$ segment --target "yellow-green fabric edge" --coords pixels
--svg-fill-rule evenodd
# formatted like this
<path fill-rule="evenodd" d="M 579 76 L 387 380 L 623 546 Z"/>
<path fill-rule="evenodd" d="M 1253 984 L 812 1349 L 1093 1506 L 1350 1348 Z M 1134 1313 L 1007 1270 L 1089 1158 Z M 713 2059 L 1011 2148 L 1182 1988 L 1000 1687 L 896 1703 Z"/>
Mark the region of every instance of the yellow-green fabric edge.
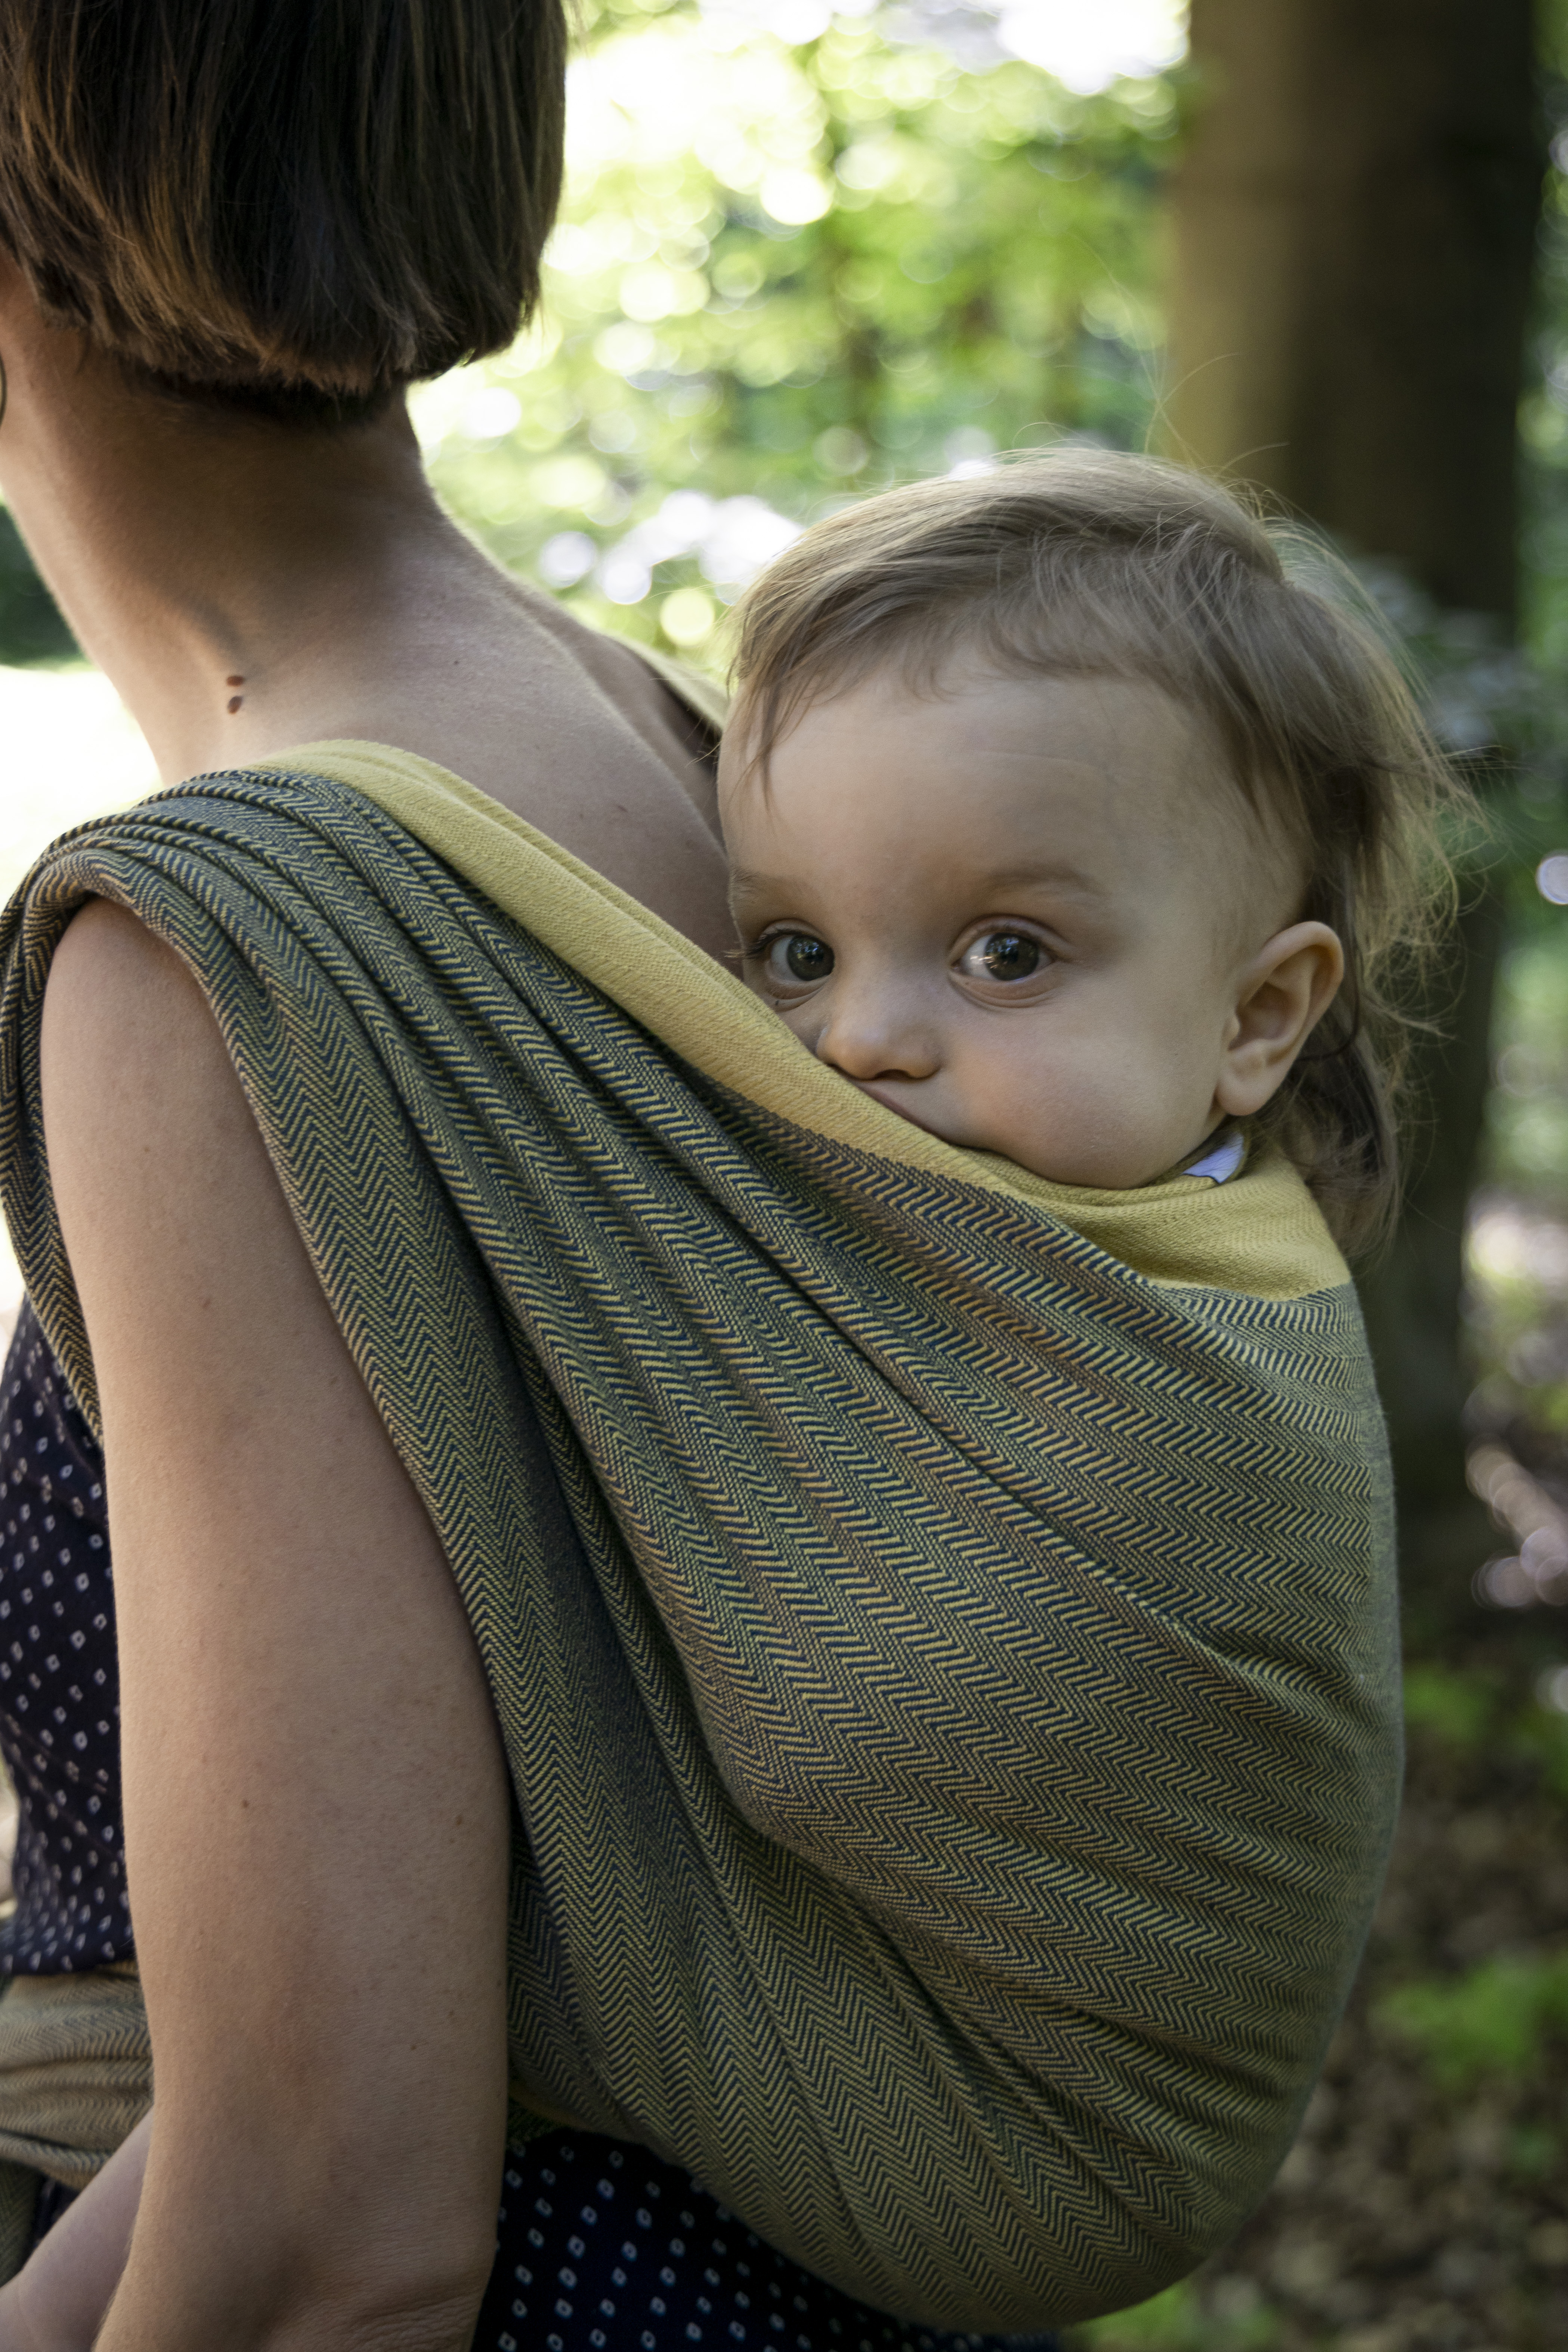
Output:
<path fill-rule="evenodd" d="M 323 740 L 299 747 L 275 764 L 277 772 L 331 774 L 373 801 L 664 1043 L 707 1076 L 802 1129 L 889 1160 L 1030 1201 L 1128 1265 L 1162 1283 L 1214 1285 L 1258 1297 L 1288 1299 L 1349 1281 L 1346 1265 L 1298 1172 L 1281 1154 L 1267 1150 L 1226 1186 L 1180 1176 L 1131 1193 L 1060 1186 L 991 1155 L 961 1150 L 901 1119 L 818 1062 L 735 975 L 595 871 L 464 780 L 416 755 L 363 742 Z"/>

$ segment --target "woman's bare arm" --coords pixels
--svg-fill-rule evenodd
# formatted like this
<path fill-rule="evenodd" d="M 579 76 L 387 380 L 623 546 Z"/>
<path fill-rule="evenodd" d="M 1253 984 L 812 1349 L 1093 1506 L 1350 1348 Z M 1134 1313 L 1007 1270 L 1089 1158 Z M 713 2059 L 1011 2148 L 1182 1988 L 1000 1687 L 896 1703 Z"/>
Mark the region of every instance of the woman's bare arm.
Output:
<path fill-rule="evenodd" d="M 103 2352 L 466 2347 L 489 2265 L 504 2131 L 504 1927 L 508 1811 L 504 1769 L 483 1675 L 446 1561 L 335 1328 L 205 1004 L 181 964 L 130 917 L 99 903 L 72 923 L 51 971 L 43 1030 L 44 1106 L 52 1178 L 100 1383 L 119 1625 L 129 1887 L 155 2054 L 157 2120 L 129 2262 L 100 2339 Z"/>
<path fill-rule="evenodd" d="M 58 2220 L 19 2273 L 0 2289 L 0 2352 L 89 2352 L 122 2271 L 139 2201 L 152 2129 L 149 2115 Z"/>

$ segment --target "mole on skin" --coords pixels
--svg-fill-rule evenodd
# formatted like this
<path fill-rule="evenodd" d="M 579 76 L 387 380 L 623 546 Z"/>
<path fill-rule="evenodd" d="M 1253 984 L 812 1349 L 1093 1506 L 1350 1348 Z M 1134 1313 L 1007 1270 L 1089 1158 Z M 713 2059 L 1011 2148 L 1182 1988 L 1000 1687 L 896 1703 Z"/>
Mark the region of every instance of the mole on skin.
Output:
<path fill-rule="evenodd" d="M 242 706 L 243 696 L 237 693 L 232 695 L 227 703 L 226 708 L 230 715 L 237 713 Z M 245 680 L 243 676 L 236 675 L 227 677 L 226 683 L 231 688 L 243 687 Z"/>

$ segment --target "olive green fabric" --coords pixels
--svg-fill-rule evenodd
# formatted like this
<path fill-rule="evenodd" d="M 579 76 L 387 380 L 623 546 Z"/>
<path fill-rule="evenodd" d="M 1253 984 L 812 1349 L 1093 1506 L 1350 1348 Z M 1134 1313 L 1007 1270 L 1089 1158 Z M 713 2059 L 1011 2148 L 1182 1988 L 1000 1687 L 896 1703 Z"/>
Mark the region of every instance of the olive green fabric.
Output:
<path fill-rule="evenodd" d="M 28 2248 L 39 2186 L 46 2176 L 77 2190 L 84 2188 L 152 2106 L 151 2056 L 136 1965 L 130 1961 L 68 1976 L 16 1979 L 0 1997 L 0 2282 L 14 2275 Z"/>
<path fill-rule="evenodd" d="M 1150 1187 L 1149 1230 L 1174 1213 L 1205 1282 L 1187 1281 L 1170 1229 L 1138 1271 L 1140 1195 L 1103 1206 L 1121 1255 L 999 1164 L 925 1153 L 895 1119 L 847 1135 L 852 1088 L 777 1108 L 786 1032 L 755 1016 L 754 1079 L 704 1069 L 702 1035 L 738 1036 L 733 981 L 649 923 L 647 954 L 684 960 L 667 1042 L 549 946 L 574 867 L 521 832 L 485 892 L 343 776 L 246 772 L 205 779 L 66 838 L 34 870 L 0 931 L 0 1179 L 30 1295 L 87 1412 L 96 1412 L 91 1363 L 49 1196 L 37 1087 L 38 1015 L 50 955 L 71 909 L 89 893 L 132 907 L 200 980 L 329 1299 L 446 1549 L 489 1676 L 516 1795 L 510 1991 L 513 2086 L 528 2106 L 643 2143 L 693 2170 L 747 2226 L 869 2303 L 932 2325 L 1019 2331 L 1141 2299 L 1223 2241 L 1262 2191 L 1289 2139 L 1353 1969 L 1384 1864 L 1398 1776 L 1393 1585 L 1384 1444 L 1354 1297 L 1290 1172 L 1265 1160 L 1229 1184 Z M 430 837 L 466 811 L 434 769 Z M 1222 1229 L 1254 1290 L 1215 1284 Z M 567 891 L 589 965 L 596 917 Z"/>

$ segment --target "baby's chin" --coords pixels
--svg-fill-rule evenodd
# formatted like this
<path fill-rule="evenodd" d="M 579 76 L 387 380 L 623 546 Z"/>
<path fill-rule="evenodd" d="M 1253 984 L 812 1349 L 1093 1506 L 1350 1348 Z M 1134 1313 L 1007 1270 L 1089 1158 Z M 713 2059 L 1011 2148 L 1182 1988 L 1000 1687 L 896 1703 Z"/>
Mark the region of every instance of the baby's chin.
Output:
<path fill-rule="evenodd" d="M 916 1126 L 959 1149 L 985 1153 L 1064 1188 L 1097 1192 L 1139 1191 L 1173 1176 L 1205 1139 L 1185 1138 L 1173 1149 L 1163 1138 L 1160 1141 L 1105 1139 L 1087 1146 L 1055 1148 L 1035 1137 L 984 1134 L 921 1117 L 903 1102 L 867 1083 L 859 1087 Z"/>
<path fill-rule="evenodd" d="M 987 1143 L 984 1149 L 1062 1187 L 1096 1192 L 1135 1192 L 1178 1177 L 1185 1162 L 1200 1150 L 1206 1138 L 1184 1135 L 1174 1143 L 1170 1139 L 1076 1151 L 1031 1149 L 1026 1140 L 1020 1150 L 1009 1150 L 1005 1144 Z"/>
<path fill-rule="evenodd" d="M 1133 1158 L 1114 1155 L 1107 1157 L 1009 1150 L 994 1143 L 977 1147 L 1064 1189 L 1095 1192 L 1131 1192 L 1144 1189 L 1173 1174 L 1181 1156 L 1162 1159 L 1157 1166 L 1150 1165 L 1146 1157 Z"/>
<path fill-rule="evenodd" d="M 851 1079 L 847 1082 L 910 1124 L 957 1149 L 986 1153 L 1065 1188 L 1089 1191 L 1137 1191 L 1173 1175 L 1205 1139 L 1184 1137 L 1173 1146 L 1170 1139 L 1102 1137 L 1058 1150 L 1036 1137 L 980 1132 L 958 1118 L 947 1120 L 916 1111 L 898 1088 L 879 1082 Z"/>

